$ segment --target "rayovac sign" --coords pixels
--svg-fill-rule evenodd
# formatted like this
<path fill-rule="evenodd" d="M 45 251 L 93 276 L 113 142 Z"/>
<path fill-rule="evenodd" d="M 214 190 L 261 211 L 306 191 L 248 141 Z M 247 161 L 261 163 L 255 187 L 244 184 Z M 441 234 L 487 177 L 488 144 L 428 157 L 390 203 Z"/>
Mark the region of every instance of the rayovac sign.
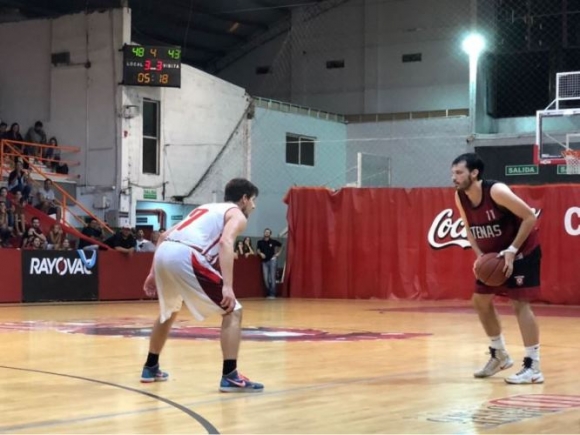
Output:
<path fill-rule="evenodd" d="M 23 250 L 22 255 L 23 300 L 27 302 L 54 301 L 71 301 L 98 300 L 98 251 L 31 251 Z"/>
<path fill-rule="evenodd" d="M 69 275 L 75 275 L 79 274 L 84 275 L 92 275 L 92 270 L 96 263 L 97 255 L 97 251 L 93 251 L 89 252 L 89 258 L 87 258 L 87 253 L 82 250 L 77 250 L 78 258 L 69 258 L 61 256 L 54 258 L 49 258 L 31 257 L 29 274 L 34 275 L 50 275 L 57 274 L 62 276 Z"/>

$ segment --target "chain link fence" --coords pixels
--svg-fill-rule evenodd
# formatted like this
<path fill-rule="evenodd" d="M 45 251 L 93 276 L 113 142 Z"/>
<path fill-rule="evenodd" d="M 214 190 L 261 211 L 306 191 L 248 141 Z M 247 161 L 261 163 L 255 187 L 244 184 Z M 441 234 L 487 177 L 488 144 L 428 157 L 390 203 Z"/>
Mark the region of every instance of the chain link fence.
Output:
<path fill-rule="evenodd" d="M 233 68 L 252 69 L 239 82 L 253 98 L 247 124 L 242 122 L 232 136 L 236 142 L 208 171 L 195 192 L 214 191 L 229 173 L 225 168 L 234 165 L 255 181 L 262 190 L 260 202 L 268 208 L 264 222 L 286 220 L 282 199 L 291 186 L 317 186 L 335 189 L 349 186 L 364 187 L 419 187 L 450 186 L 450 162 L 460 153 L 472 151 L 482 137 L 489 143 L 502 145 L 506 136 L 518 144 L 534 144 L 536 111 L 546 108 L 555 98 L 555 77 L 558 72 L 580 70 L 580 0 L 327 0 L 294 8 L 290 22 L 272 27 L 280 30 L 262 38 L 260 47 L 246 55 L 246 60 Z M 480 58 L 474 95 L 470 96 L 470 68 L 468 55 L 461 50 L 461 42 L 472 30 L 481 33 L 486 41 L 486 49 Z M 578 133 L 580 126 L 576 119 L 562 124 L 566 133 Z M 564 104 L 578 106 L 577 101 Z"/>

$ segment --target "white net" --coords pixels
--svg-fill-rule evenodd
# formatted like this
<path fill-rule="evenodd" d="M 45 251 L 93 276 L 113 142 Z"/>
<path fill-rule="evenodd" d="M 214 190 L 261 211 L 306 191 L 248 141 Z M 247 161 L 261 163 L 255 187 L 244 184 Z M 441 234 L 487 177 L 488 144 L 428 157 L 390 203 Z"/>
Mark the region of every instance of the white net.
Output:
<path fill-rule="evenodd" d="M 575 174 L 580 174 L 580 151 L 572 150 L 566 150 L 564 153 L 564 157 L 566 164 L 566 174 L 570 175 Z"/>
<path fill-rule="evenodd" d="M 569 72 L 565 73 L 557 73 L 557 99 L 562 100 L 580 100 L 580 72 Z"/>

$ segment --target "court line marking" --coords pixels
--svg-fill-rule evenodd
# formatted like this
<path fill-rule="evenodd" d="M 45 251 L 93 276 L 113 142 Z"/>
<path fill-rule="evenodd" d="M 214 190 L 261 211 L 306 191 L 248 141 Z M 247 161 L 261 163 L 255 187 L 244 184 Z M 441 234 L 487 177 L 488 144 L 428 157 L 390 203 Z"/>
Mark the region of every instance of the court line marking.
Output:
<path fill-rule="evenodd" d="M 185 413 L 194 419 L 206 430 L 208 434 L 219 434 L 219 431 L 210 422 L 200 415 L 185 406 L 171 400 L 146 391 L 109 382 L 80 376 L 46 371 L 34 369 L 30 369 L 0 365 L 0 368 L 12 370 L 30 372 L 70 378 L 109 386 L 121 389 L 143 395 L 165 403 Z M 26 427 L 21 428 L 25 429 Z"/>

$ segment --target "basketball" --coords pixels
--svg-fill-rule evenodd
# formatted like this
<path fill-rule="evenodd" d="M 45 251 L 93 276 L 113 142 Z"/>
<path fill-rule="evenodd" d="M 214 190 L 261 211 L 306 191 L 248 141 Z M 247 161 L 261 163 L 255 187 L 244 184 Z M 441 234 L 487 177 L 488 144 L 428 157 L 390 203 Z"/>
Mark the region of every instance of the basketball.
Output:
<path fill-rule="evenodd" d="M 477 260 L 475 269 L 477 278 L 487 286 L 501 286 L 507 279 L 503 270 L 505 263 L 504 257 L 498 257 L 498 253 L 486 253 Z"/>

